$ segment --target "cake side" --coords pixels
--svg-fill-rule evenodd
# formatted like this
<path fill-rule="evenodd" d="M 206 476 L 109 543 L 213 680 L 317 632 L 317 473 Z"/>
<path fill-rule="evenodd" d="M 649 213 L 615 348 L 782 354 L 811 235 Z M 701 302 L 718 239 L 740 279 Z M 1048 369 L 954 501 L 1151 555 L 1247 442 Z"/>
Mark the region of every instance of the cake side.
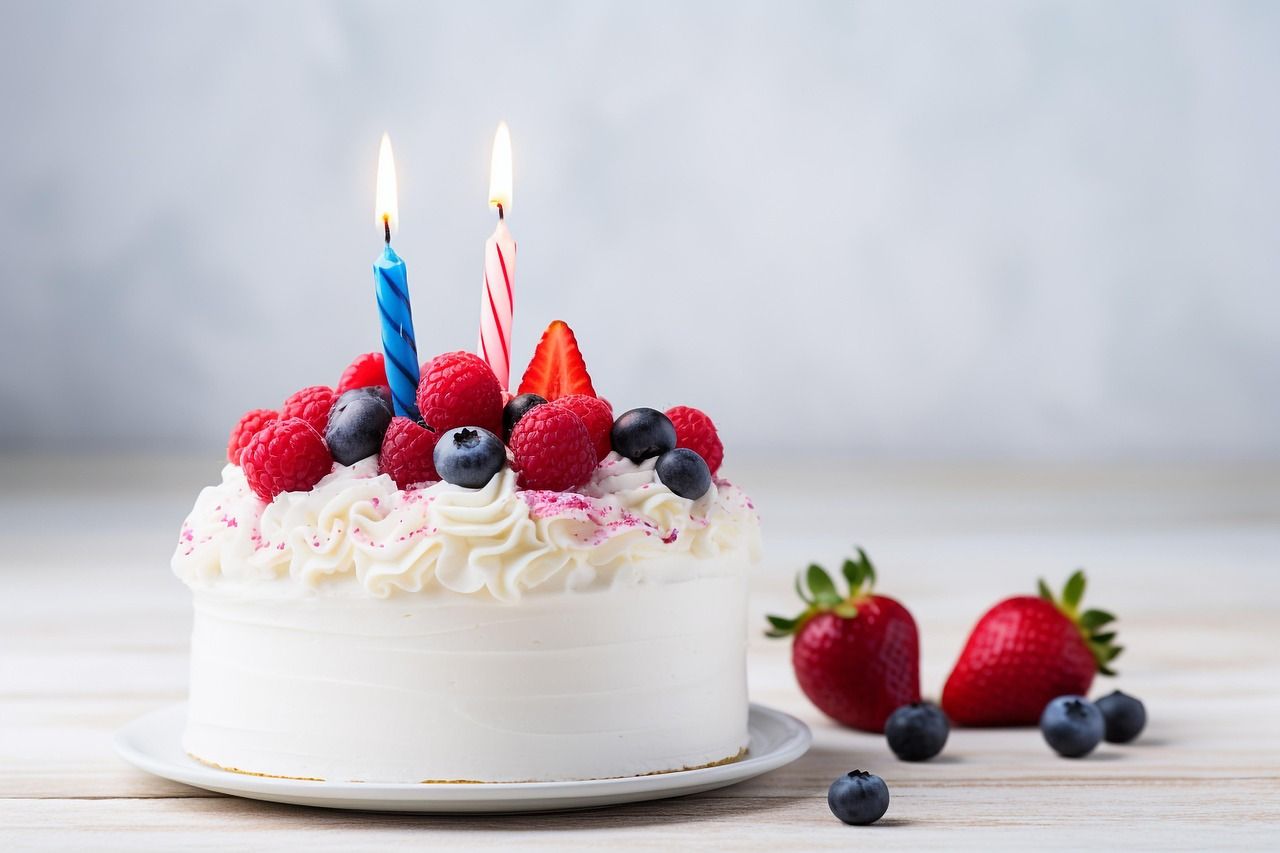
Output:
<path fill-rule="evenodd" d="M 644 581 L 585 591 L 528 597 L 515 606 L 488 597 L 454 593 L 370 597 L 353 581 L 300 597 L 289 581 L 225 585 L 196 591 L 186 751 L 203 760 L 247 772 L 299 778 L 351 781 L 550 781 L 617 777 L 686 769 L 733 759 L 747 746 L 747 704 L 745 672 L 746 565 L 741 554 L 706 560 L 682 554 L 651 561 Z"/>

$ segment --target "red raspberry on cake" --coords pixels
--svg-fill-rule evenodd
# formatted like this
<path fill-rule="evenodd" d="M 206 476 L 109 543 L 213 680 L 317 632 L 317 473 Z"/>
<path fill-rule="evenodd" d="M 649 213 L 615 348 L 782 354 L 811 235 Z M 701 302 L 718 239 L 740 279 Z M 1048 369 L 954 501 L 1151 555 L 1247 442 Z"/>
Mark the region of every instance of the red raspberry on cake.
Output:
<path fill-rule="evenodd" d="M 434 465 L 433 453 L 440 434 L 425 428 L 411 419 L 397 416 L 392 419 L 385 434 L 378 459 L 379 471 L 392 477 L 401 490 L 421 483 L 440 480 Z"/>
<path fill-rule="evenodd" d="M 239 464 L 241 453 L 253 435 L 268 424 L 278 419 L 279 415 L 278 411 L 267 409 L 254 409 L 243 415 L 233 428 L 230 434 L 227 449 L 227 459 L 234 464 Z"/>
<path fill-rule="evenodd" d="M 341 396 L 345 391 L 364 387 L 388 385 L 388 380 L 386 376 L 384 354 L 379 352 L 372 352 L 357 356 L 344 371 L 335 390 L 335 396 Z"/>
<path fill-rule="evenodd" d="M 611 432 L 614 418 L 611 407 L 606 401 L 596 397 L 579 394 L 572 394 L 553 401 L 552 405 L 559 406 L 573 412 L 581 419 L 586 427 L 596 452 L 597 462 L 604 459 L 611 450 Z"/>
<path fill-rule="evenodd" d="M 510 444 L 514 457 L 513 467 L 518 473 L 518 484 L 525 489 L 564 491 L 580 485 L 590 477 L 597 464 L 596 449 L 582 419 L 568 409 L 553 405 L 541 405 L 532 409 L 521 418 L 513 430 Z"/>
<path fill-rule="evenodd" d="M 281 406 L 280 417 L 284 419 L 293 417 L 302 419 L 323 436 L 327 426 L 330 411 L 336 398 L 335 391 L 327 386 L 311 386 L 302 389 L 289 396 Z"/>
<path fill-rule="evenodd" d="M 677 438 L 677 446 L 693 450 L 703 458 L 712 474 L 716 473 L 723 461 L 723 445 L 713 422 L 708 415 L 698 409 L 687 406 L 676 406 L 664 412 L 675 427 Z"/>
<path fill-rule="evenodd" d="M 454 428 L 466 426 L 477 426 L 501 436 L 503 403 L 501 386 L 489 366 L 477 355 L 463 351 L 457 351 L 437 356 L 423 366 L 416 399 L 422 420 L 439 434 Z"/>
<path fill-rule="evenodd" d="M 279 419 L 267 425 L 254 434 L 242 452 L 240 462 L 250 487 L 263 501 L 270 501 L 281 492 L 309 490 L 332 470 L 332 459 L 321 435 L 303 419 L 294 417 Z"/>

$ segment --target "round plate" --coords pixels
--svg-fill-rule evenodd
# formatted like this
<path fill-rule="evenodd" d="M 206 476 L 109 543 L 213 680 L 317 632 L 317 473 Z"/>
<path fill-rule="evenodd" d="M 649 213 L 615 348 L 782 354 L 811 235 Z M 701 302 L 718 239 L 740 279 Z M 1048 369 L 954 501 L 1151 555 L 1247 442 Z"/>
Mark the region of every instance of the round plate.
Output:
<path fill-rule="evenodd" d="M 274 802 L 332 808 L 427 813 L 492 813 L 563 810 L 604 806 L 691 794 L 735 784 L 790 763 L 806 752 L 812 740 L 808 726 L 790 715 L 756 704 L 750 706 L 748 755 L 739 761 L 707 768 L 616 779 L 564 782 L 435 784 L 307 781 L 261 777 L 220 770 L 195 761 L 182 750 L 181 739 L 186 719 L 186 704 L 180 703 L 151 712 L 126 725 L 114 736 L 115 749 L 124 759 L 140 769 L 171 780 L 220 793 Z"/>

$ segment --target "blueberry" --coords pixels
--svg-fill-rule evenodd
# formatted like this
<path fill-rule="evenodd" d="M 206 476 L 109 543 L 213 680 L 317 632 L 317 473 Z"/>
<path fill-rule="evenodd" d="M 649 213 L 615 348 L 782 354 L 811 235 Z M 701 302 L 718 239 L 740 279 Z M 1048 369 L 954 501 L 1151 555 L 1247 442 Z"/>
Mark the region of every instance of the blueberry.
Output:
<path fill-rule="evenodd" d="M 509 441 L 512 431 L 517 423 L 528 411 L 537 406 L 549 402 L 544 398 L 534 393 L 525 393 L 512 398 L 503 408 L 503 422 L 504 438 Z"/>
<path fill-rule="evenodd" d="M 950 726 L 947 716 L 937 705 L 929 702 L 915 702 L 901 707 L 894 711 L 885 724 L 885 734 L 890 748 L 898 758 L 904 761 L 923 761 L 933 758 L 941 752 L 948 738 Z"/>
<path fill-rule="evenodd" d="M 502 441 L 493 433 L 478 427 L 460 427 L 445 432 L 438 441 L 434 451 L 433 460 L 437 472 L 442 479 L 454 485 L 476 489 L 483 487 L 501 470 L 506 462 L 506 448 Z"/>
<path fill-rule="evenodd" d="M 662 454 L 675 448 L 677 439 L 674 426 L 666 415 L 652 408 L 637 408 L 625 412 L 615 420 L 611 432 L 612 447 L 618 453 L 636 463 Z"/>
<path fill-rule="evenodd" d="M 856 770 L 837 778 L 831 785 L 828 792 L 828 804 L 833 814 L 847 825 L 867 825 L 879 820 L 887 810 L 890 798 L 888 787 L 881 777 L 860 770 Z"/>
<path fill-rule="evenodd" d="M 382 400 L 388 409 L 392 409 L 393 405 L 391 392 L 389 387 L 385 385 L 373 385 L 355 389 L 369 395 L 374 396 Z"/>
<path fill-rule="evenodd" d="M 1127 743 L 1133 740 L 1141 733 L 1146 723 L 1146 710 L 1141 701 L 1120 691 L 1116 691 L 1099 699 L 1095 703 L 1105 722 L 1105 740 L 1112 743 Z"/>
<path fill-rule="evenodd" d="M 391 407 L 378 395 L 365 387 L 344 392 L 334 403 L 330 411 L 324 438 L 332 457 L 341 464 L 349 465 L 379 452 L 384 435 L 392 417 Z"/>
<path fill-rule="evenodd" d="M 663 453 L 658 459 L 655 465 L 655 471 L 662 483 L 678 496 L 694 500 L 701 498 L 711 486 L 711 475 L 708 466 L 699 454 L 689 448 L 676 448 Z"/>
<path fill-rule="evenodd" d="M 1105 725 L 1101 711 L 1084 697 L 1075 695 L 1057 697 L 1047 705 L 1040 720 L 1040 728 L 1047 743 L 1061 756 L 1072 758 L 1083 757 L 1092 751 L 1103 738 Z"/>

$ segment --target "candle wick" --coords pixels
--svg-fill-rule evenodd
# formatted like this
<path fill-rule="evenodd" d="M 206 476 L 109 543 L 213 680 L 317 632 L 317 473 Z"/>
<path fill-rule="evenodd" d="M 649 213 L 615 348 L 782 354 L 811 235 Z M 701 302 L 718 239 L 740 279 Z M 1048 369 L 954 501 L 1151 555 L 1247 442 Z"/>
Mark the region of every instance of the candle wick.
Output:
<path fill-rule="evenodd" d="M 391 233 L 389 221 L 389 216 L 385 215 L 383 216 L 384 230 L 384 235 L 385 243 L 389 246 L 391 239 Z"/>
<path fill-rule="evenodd" d="M 500 221 L 505 219 L 505 217 L 503 204 L 499 202 L 496 204 Z"/>

